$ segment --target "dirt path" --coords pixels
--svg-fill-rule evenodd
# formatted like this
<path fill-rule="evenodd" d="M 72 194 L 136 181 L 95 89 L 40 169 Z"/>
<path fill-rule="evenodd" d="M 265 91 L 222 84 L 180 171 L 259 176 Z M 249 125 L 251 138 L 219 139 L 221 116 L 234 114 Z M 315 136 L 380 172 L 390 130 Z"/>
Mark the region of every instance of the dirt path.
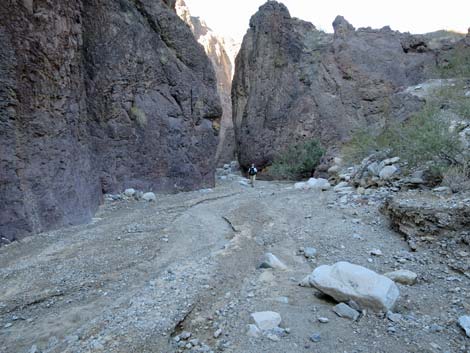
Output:
<path fill-rule="evenodd" d="M 245 187 L 234 181 L 227 181 L 212 190 L 160 196 L 157 203 L 127 202 L 107 203 L 100 211 L 93 223 L 37 236 L 0 249 L 0 352 L 51 352 L 173 352 L 179 349 L 174 337 L 184 331 L 190 332 L 195 346 L 184 351 L 276 352 L 465 352 L 470 346 L 455 323 L 459 310 L 469 302 L 468 278 L 450 272 L 437 251 L 411 253 L 400 237 L 388 229 L 387 222 L 377 213 L 377 207 L 367 197 L 343 206 L 333 191 L 323 193 L 299 191 L 286 184 L 260 182 L 255 189 Z M 329 264 L 344 260 L 365 266 L 382 274 L 401 267 L 420 274 L 420 282 L 412 287 L 400 286 L 401 296 L 396 309 L 403 318 L 395 323 L 380 315 L 368 313 L 355 322 L 337 317 L 331 310 L 333 304 L 315 295 L 315 289 L 299 287 L 298 282 L 320 264 Z M 252 311 L 276 311 L 282 315 L 282 326 L 291 332 L 279 340 L 249 337 L 246 333 Z M 257 270 L 258 259 L 269 250 L 289 265 L 287 271 Z M 298 248 L 313 245 L 319 252 L 314 263 L 298 255 Z M 367 253 L 374 248 L 382 249 L 384 256 L 372 257 Z M 315 333 L 322 337 L 318 343 L 308 339 Z M 319 323 L 318 317 L 329 317 L 329 323 Z M 222 333 L 216 339 L 213 334 L 220 329 Z"/>

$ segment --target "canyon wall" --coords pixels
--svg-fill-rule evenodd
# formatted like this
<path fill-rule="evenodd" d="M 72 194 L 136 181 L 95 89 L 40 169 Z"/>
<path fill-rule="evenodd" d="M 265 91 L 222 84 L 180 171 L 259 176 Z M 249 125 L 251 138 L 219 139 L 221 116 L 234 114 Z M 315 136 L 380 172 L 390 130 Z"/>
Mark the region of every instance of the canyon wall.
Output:
<path fill-rule="evenodd" d="M 334 22 L 334 34 L 325 33 L 316 29 L 312 24 L 291 17 L 287 8 L 276 1 L 269 1 L 251 18 L 250 26 L 236 60 L 236 69 L 232 89 L 233 115 L 239 161 L 244 168 L 253 162 L 260 166 L 269 165 L 276 155 L 295 142 L 316 137 L 330 150 L 347 140 L 352 130 L 360 126 L 372 129 L 381 129 L 388 119 L 405 119 L 409 113 L 420 108 L 422 103 L 417 99 L 401 92 L 405 87 L 416 84 L 431 76 L 436 56 L 428 47 L 423 37 L 396 32 L 387 27 L 378 30 L 367 28 L 357 30 L 339 15 Z"/>
<path fill-rule="evenodd" d="M 80 223 L 91 219 L 105 193 L 122 191 L 126 187 L 158 191 L 178 191 L 212 186 L 214 182 L 215 154 L 218 141 L 216 128 L 212 125 L 220 119 L 222 112 L 213 68 L 202 47 L 198 45 L 187 26 L 175 15 L 175 1 L 163 0 L 75 0 L 71 1 L 47 0 L 9 1 L 0 3 L 0 136 L 0 238 L 14 240 L 30 234 L 60 226 Z"/>
<path fill-rule="evenodd" d="M 216 159 L 218 166 L 229 162 L 235 159 L 235 140 L 232 116 L 232 111 L 231 90 L 233 71 L 233 64 L 237 49 L 237 44 L 214 33 L 203 20 L 198 17 L 192 16 L 184 0 L 177 0 L 176 5 L 176 10 L 179 16 L 188 24 L 196 39 L 203 47 L 211 61 L 215 71 L 217 79 L 217 86 L 223 109 L 223 113 L 220 125 L 219 143 L 216 155 Z"/>

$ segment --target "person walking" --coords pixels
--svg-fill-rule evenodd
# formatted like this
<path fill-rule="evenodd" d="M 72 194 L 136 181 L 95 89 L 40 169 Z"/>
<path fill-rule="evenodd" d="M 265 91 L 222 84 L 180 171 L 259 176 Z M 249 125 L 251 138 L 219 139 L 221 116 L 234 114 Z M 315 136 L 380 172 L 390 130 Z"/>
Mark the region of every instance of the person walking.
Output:
<path fill-rule="evenodd" d="M 258 173 L 257 169 L 254 164 L 252 164 L 248 171 L 248 172 L 250 179 L 250 183 L 252 187 L 254 187 L 255 179 L 256 181 L 257 171 Z"/>

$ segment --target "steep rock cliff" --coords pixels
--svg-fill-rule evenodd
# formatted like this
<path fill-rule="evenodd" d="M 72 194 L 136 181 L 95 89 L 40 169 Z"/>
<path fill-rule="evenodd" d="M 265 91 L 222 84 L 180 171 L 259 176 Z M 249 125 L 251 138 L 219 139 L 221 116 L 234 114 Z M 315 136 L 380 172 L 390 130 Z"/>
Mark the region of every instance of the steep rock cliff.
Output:
<path fill-rule="evenodd" d="M 233 112 L 239 161 L 244 168 L 252 162 L 262 166 L 270 163 L 275 155 L 296 141 L 313 137 L 320 139 L 325 146 L 331 149 L 347 139 L 352 129 L 358 126 L 369 126 L 376 129 L 384 125 L 386 119 L 405 119 L 408 113 L 419 108 L 421 104 L 417 99 L 399 92 L 405 87 L 420 82 L 429 75 L 428 69 L 434 65 L 434 55 L 421 37 L 395 32 L 387 27 L 377 30 L 368 28 L 356 30 L 342 17 L 337 17 L 334 22 L 335 34 L 328 34 L 318 30 L 311 24 L 291 17 L 287 8 L 276 1 L 269 1 L 251 18 L 250 26 L 236 60 L 236 69 L 232 89 Z"/>
<path fill-rule="evenodd" d="M 174 11 L 174 1 L 126 0 L 76 0 L 70 1 L 46 0 L 0 2 L 0 135 L 0 237 L 11 240 L 62 225 L 76 224 L 90 219 L 100 202 L 103 192 L 115 192 L 127 187 L 167 191 L 186 190 L 213 185 L 214 157 L 218 140 L 211 122 L 220 118 L 221 112 L 214 72 L 203 50 Z"/>
<path fill-rule="evenodd" d="M 192 16 L 184 0 L 177 0 L 176 5 L 176 10 L 178 14 L 190 27 L 197 41 L 203 46 L 206 53 L 210 59 L 216 73 L 218 90 L 222 105 L 223 113 L 220 125 L 219 143 L 216 155 L 216 160 L 219 165 L 233 160 L 235 156 L 235 141 L 232 117 L 231 87 L 232 83 L 233 67 L 231 58 L 227 52 L 224 39 L 213 32 L 204 21 L 197 17 Z M 232 49 L 233 45 L 228 48 Z"/>

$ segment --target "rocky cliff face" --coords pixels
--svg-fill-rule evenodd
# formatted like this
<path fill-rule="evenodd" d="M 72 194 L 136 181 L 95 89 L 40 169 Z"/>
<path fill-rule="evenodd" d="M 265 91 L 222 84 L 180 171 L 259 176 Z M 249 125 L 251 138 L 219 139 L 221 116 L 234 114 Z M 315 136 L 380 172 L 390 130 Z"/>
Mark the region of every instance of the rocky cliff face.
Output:
<path fill-rule="evenodd" d="M 203 50 L 196 42 L 188 29 L 173 10 L 174 1 L 126 0 L 76 0 L 67 2 L 56 0 L 3 1 L 0 5 L 0 185 L 0 237 L 12 240 L 57 226 L 79 223 L 90 219 L 99 204 L 103 192 L 119 191 L 126 187 L 168 191 L 185 190 L 214 185 L 214 157 L 218 141 L 212 122 L 222 116 L 214 72 Z"/>
<path fill-rule="evenodd" d="M 387 119 L 405 119 L 410 111 L 418 109 L 421 104 L 416 98 L 400 93 L 404 87 L 420 82 L 429 75 L 428 69 L 434 65 L 434 57 L 423 38 L 393 31 L 387 27 L 377 30 L 368 28 L 356 30 L 341 16 L 334 21 L 334 34 L 327 34 L 318 30 L 311 24 L 291 17 L 287 8 L 276 1 L 269 1 L 251 19 L 249 28 L 236 61 L 236 70 L 232 87 L 233 115 L 240 164 L 245 167 L 252 162 L 262 166 L 270 163 L 275 155 L 296 141 L 313 137 L 320 139 L 330 150 L 347 139 L 352 129 L 359 126 L 379 128 L 385 124 Z"/>
<path fill-rule="evenodd" d="M 177 0 L 176 5 L 176 10 L 178 14 L 190 27 L 196 39 L 204 48 L 211 61 L 216 73 L 218 90 L 222 104 L 223 112 L 222 118 L 220 122 L 219 144 L 217 149 L 216 158 L 217 164 L 223 164 L 229 162 L 235 158 L 235 141 L 232 117 L 232 111 L 231 90 L 233 70 L 232 59 L 226 49 L 226 41 L 211 30 L 204 21 L 197 17 L 191 16 L 190 11 L 183 0 Z M 227 47 L 232 51 L 235 46 L 231 42 Z"/>

